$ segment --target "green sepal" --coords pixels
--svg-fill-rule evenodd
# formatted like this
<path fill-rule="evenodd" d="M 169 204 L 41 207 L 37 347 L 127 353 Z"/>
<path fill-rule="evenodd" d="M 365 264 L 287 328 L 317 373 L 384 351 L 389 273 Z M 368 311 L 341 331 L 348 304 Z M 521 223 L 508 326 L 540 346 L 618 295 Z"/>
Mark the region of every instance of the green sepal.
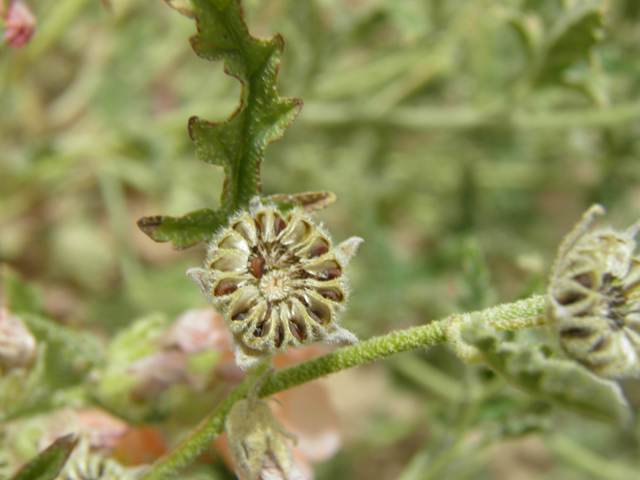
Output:
<path fill-rule="evenodd" d="M 59 438 L 51 445 L 23 467 L 11 480 L 53 480 L 58 476 L 65 464 L 76 444 L 77 440 L 72 434 Z"/>
<path fill-rule="evenodd" d="M 280 98 L 276 92 L 277 77 L 284 41 L 279 34 L 268 40 L 254 38 L 248 32 L 239 0 L 193 0 L 188 7 L 183 3 L 169 2 L 171 6 L 191 18 L 195 18 L 198 32 L 190 41 L 195 52 L 203 58 L 214 61 L 223 60 L 226 73 L 238 79 L 242 87 L 240 105 L 233 115 L 224 122 L 209 122 L 193 116 L 189 121 L 189 134 L 196 146 L 196 155 L 205 162 L 222 167 L 226 175 L 220 207 L 217 211 L 206 209 L 195 211 L 180 217 L 155 216 L 142 218 L 138 223 L 143 232 L 158 242 L 170 241 L 177 248 L 185 248 L 212 237 L 220 226 L 226 224 L 227 219 L 236 212 L 247 207 L 251 199 L 261 192 L 260 167 L 266 146 L 282 136 L 286 127 L 293 121 L 301 109 L 302 103 L 299 99 Z"/>
<path fill-rule="evenodd" d="M 589 417 L 617 424 L 625 424 L 631 419 L 631 412 L 623 397 L 617 384 L 597 378 L 580 365 L 570 360 L 555 359 L 547 357 L 543 349 L 538 346 L 501 341 L 497 332 L 476 319 L 472 319 L 461 335 L 464 340 L 478 349 L 487 365 L 507 380 L 511 385 L 524 391 L 537 398 L 547 401 Z"/>

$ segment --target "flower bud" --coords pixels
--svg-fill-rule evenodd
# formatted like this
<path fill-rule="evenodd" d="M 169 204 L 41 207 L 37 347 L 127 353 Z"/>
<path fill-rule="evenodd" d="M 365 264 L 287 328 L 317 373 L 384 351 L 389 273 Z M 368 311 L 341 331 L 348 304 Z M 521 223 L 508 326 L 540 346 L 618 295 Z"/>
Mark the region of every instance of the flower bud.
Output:
<path fill-rule="evenodd" d="M 34 34 L 37 21 L 24 0 L 11 0 L 8 8 L 4 16 L 5 29 L 4 36 L 4 40 L 15 49 L 20 49 L 26 45 Z"/>
<path fill-rule="evenodd" d="M 282 436 L 290 436 L 276 420 L 266 402 L 261 400 L 254 394 L 250 394 L 247 399 L 236 402 L 228 415 L 225 426 L 228 437 L 228 441 L 231 454 L 239 480 L 304 480 L 305 478 L 299 467 L 294 462 L 289 448 Z"/>
<path fill-rule="evenodd" d="M 0 308 L 0 373 L 4 373 L 15 368 L 19 368 L 30 369 L 36 359 L 37 347 L 35 338 L 19 318 L 10 314 L 6 308 Z"/>

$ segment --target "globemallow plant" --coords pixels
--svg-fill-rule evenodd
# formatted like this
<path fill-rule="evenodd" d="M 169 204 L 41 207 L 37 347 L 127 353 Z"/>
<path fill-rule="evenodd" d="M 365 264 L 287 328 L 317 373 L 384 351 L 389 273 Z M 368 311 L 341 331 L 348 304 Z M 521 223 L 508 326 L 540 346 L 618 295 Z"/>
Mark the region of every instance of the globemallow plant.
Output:
<path fill-rule="evenodd" d="M 632 415 L 614 380 L 637 376 L 640 371 L 640 261 L 633 254 L 638 224 L 624 233 L 609 229 L 588 231 L 595 215 L 605 210 L 594 205 L 562 243 L 551 277 L 548 294 L 445 318 L 359 342 L 339 323 L 349 296 L 347 267 L 363 239 L 353 237 L 335 246 L 330 236 L 310 211 L 333 202 L 333 194 L 321 192 L 261 197 L 260 168 L 267 144 L 280 138 L 301 109 L 302 101 L 278 97 L 277 76 L 284 43 L 279 35 L 267 40 L 253 38 L 247 30 L 239 0 L 167 0 L 171 6 L 196 21 L 198 33 L 190 40 L 195 53 L 208 60 L 223 60 L 225 72 L 237 78 L 242 87 L 240 106 L 227 121 L 216 123 L 194 117 L 189 120 L 189 132 L 200 160 L 222 167 L 226 176 L 219 209 L 203 208 L 180 217 L 154 216 L 140 219 L 137 226 L 155 241 L 172 243 L 175 248 L 185 248 L 202 241 L 209 242 L 203 267 L 188 270 L 210 303 L 223 317 L 233 337 L 236 363 L 248 372 L 241 384 L 183 440 L 146 471 L 142 480 L 155 480 L 176 475 L 210 447 L 211 441 L 226 429 L 239 478 L 252 480 L 260 478 L 297 479 L 301 476 L 282 437 L 288 435 L 274 419 L 264 398 L 335 372 L 412 350 L 448 342 L 465 363 L 484 363 L 513 386 L 542 401 L 614 424 L 626 425 Z M 543 46 L 532 46 L 536 67 L 531 87 L 555 81 L 575 62 L 587 57 L 602 21 L 602 9 L 594 3 L 575 8 Z M 20 470 L 14 480 L 89 477 L 95 480 L 136 473 L 100 458 L 62 468 L 79 441 L 64 436 Z M 79 335 L 37 315 L 22 315 L 20 319 L 37 337 L 68 349 L 55 359 L 72 364 L 79 378 L 93 369 L 105 377 L 103 362 Z M 0 345 L 1 383 L 15 387 L 41 372 L 42 352 L 33 352 L 34 341 L 28 334 Z M 335 343 L 342 348 L 276 372 L 271 366 L 271 357 L 290 348 L 301 348 L 316 342 Z M 525 341 L 520 336 L 501 333 L 544 326 L 560 341 L 558 350 Z M 0 395 L 2 416 L 19 410 L 14 398 Z M 11 331 L 23 333 L 16 322 Z M 0 321 L 9 314 L 1 310 Z"/>

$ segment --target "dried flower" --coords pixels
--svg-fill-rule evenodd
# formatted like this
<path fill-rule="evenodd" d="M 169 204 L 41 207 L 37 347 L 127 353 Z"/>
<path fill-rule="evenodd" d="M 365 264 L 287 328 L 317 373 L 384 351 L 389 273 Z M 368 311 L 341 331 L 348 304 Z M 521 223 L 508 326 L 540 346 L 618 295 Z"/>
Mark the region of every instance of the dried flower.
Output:
<path fill-rule="evenodd" d="M 257 397 L 257 390 L 262 380 L 258 380 L 247 398 L 239 401 L 234 404 L 226 420 L 225 427 L 227 434 L 229 447 L 237 475 L 240 480 L 305 480 L 305 476 L 294 461 L 288 446 L 283 437 L 292 437 L 278 422 L 274 417 L 267 403 Z"/>
<path fill-rule="evenodd" d="M 295 465 L 294 473 L 298 472 L 305 478 L 313 478 L 312 464 L 326 460 L 334 456 L 342 446 L 342 434 L 336 409 L 331 400 L 326 383 L 314 381 L 306 383 L 297 387 L 279 392 L 273 396 L 274 402 L 269 405 L 276 420 L 288 431 L 296 436 L 296 444 L 289 446 Z M 307 348 L 300 350 L 290 349 L 286 353 L 274 356 L 273 367 L 278 370 L 327 353 L 328 346 L 315 344 Z M 213 442 L 223 461 L 231 468 L 235 467 L 226 435 L 222 435 Z M 226 363 L 238 368 L 233 361 L 229 359 Z M 267 478 L 280 478 L 263 475 L 263 480 Z M 290 478 L 296 478 L 293 474 Z"/>
<path fill-rule="evenodd" d="M 230 221 L 230 226 L 218 234 L 209 245 L 204 268 L 190 269 L 187 273 L 198 282 L 204 295 L 224 317 L 234 337 L 236 362 L 243 368 L 251 367 L 272 354 L 284 352 L 289 345 L 297 348 L 318 341 L 348 344 L 357 342 L 356 336 L 337 325 L 338 316 L 343 310 L 349 292 L 345 272 L 349 261 L 363 239 L 353 237 L 334 248 L 327 232 L 322 228 L 313 224 L 308 215 L 298 207 L 285 217 L 274 207 L 261 205 L 257 198 L 250 204 L 250 213 L 242 213 Z"/>
<path fill-rule="evenodd" d="M 560 247 L 548 289 L 549 303 L 547 315 L 549 323 L 558 335 L 561 347 L 570 358 L 574 359 L 596 374 L 604 378 L 619 379 L 637 376 L 640 372 L 640 259 L 632 256 L 636 246 L 634 238 L 640 229 L 640 222 L 625 232 L 619 232 L 610 228 L 588 231 L 596 214 L 604 214 L 604 207 L 595 204 L 583 216 L 581 220 L 564 240 Z"/>
<path fill-rule="evenodd" d="M 8 310 L 4 308 L 0 308 L 0 374 L 8 371 L 14 368 L 20 368 L 29 369 L 34 363 L 36 357 L 37 349 L 36 340 L 21 320 L 15 316 L 10 314 Z"/>
<path fill-rule="evenodd" d="M 5 14 L 2 12 L 5 18 L 5 25 L 4 40 L 14 48 L 19 49 L 26 45 L 34 34 L 37 21 L 24 0 L 12 0 Z"/>

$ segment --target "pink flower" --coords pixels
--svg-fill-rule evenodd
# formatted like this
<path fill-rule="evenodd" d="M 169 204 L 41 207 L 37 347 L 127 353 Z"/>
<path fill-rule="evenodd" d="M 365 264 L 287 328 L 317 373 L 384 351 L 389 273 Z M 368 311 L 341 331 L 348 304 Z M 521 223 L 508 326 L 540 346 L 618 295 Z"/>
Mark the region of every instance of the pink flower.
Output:
<path fill-rule="evenodd" d="M 36 340 L 28 329 L 20 319 L 12 314 L 5 308 L 0 308 L 0 374 L 8 371 L 14 368 L 19 368 L 30 369 L 35 360 L 37 351 Z"/>
<path fill-rule="evenodd" d="M 220 314 L 211 309 L 204 309 L 200 310 L 191 310 L 186 312 L 176 320 L 164 335 L 161 342 L 164 347 L 175 347 L 185 353 L 195 353 L 210 349 L 219 350 L 231 349 L 232 345 L 232 340 L 227 330 L 224 320 Z"/>
<path fill-rule="evenodd" d="M 178 383 L 183 383 L 187 381 L 186 369 L 188 360 L 186 353 L 178 351 L 163 351 L 147 356 L 137 361 L 131 365 L 128 371 L 137 377 L 137 385 L 132 392 L 132 399 L 138 401 L 145 400 L 149 401 L 155 398 L 162 392 L 172 385 Z"/>
<path fill-rule="evenodd" d="M 14 48 L 17 49 L 24 47 L 28 42 L 35 32 L 35 28 L 37 21 L 24 0 L 12 0 L 7 11 L 2 13 L 5 21 L 5 27 L 4 40 Z"/>

